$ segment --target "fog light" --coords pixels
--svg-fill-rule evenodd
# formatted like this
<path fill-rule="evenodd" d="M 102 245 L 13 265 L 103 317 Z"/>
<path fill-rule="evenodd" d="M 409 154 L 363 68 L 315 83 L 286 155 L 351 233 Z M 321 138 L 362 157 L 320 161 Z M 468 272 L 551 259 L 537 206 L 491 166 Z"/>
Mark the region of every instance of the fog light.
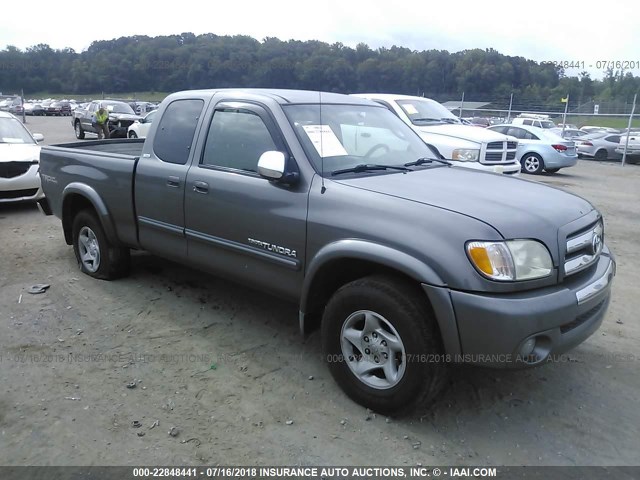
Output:
<path fill-rule="evenodd" d="M 520 355 L 523 357 L 527 357 L 532 354 L 536 346 L 536 339 L 534 338 L 530 338 L 523 344 L 520 350 Z"/>

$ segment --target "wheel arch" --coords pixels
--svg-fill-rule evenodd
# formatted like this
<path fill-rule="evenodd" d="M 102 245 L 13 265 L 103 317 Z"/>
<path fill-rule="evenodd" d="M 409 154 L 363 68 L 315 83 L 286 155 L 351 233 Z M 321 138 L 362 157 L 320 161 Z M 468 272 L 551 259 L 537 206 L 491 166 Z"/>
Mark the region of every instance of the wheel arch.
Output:
<path fill-rule="evenodd" d="M 115 245 L 119 244 L 116 233 L 116 230 L 108 210 L 104 202 L 96 191 L 91 187 L 85 184 L 77 183 L 71 183 L 65 187 L 63 192 L 62 215 L 62 221 L 65 240 L 68 245 L 73 243 L 72 232 L 73 221 L 78 212 L 87 209 L 93 210 L 98 220 L 103 228 L 109 242 Z"/>
<path fill-rule="evenodd" d="M 422 292 L 425 303 L 431 310 L 438 324 L 446 350 L 450 353 L 459 352 L 459 341 L 456 320 L 451 306 L 442 295 L 436 296 L 431 291 L 446 292 L 446 282 L 427 264 L 408 254 L 383 245 L 361 240 L 352 239 L 338 241 L 322 248 L 309 263 L 302 289 L 299 317 L 301 333 L 305 334 L 314 330 L 319 326 L 323 309 L 329 299 L 340 287 L 353 280 L 375 274 L 384 274 L 397 277 L 412 283 Z M 428 285 L 432 287 L 428 291 L 420 285 Z"/>

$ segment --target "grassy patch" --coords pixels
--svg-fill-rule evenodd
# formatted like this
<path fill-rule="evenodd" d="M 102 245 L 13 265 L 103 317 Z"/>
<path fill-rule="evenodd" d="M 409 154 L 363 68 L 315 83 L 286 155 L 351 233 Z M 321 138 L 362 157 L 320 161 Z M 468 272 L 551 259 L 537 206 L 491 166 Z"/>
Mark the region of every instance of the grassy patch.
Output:
<path fill-rule="evenodd" d="M 628 117 L 613 117 L 591 116 L 575 116 L 567 115 L 567 123 L 574 124 L 580 127 L 585 125 L 607 127 L 622 129 L 627 128 L 628 122 Z M 640 115 L 634 115 L 634 119 L 631 127 L 640 128 Z M 562 121 L 561 117 L 554 120 L 558 123 Z"/>

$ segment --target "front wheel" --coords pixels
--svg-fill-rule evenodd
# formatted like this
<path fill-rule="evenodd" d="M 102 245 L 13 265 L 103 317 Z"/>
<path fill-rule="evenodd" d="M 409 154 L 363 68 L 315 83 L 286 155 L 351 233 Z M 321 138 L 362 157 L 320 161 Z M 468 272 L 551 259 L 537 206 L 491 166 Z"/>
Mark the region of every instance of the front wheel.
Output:
<path fill-rule="evenodd" d="M 447 367 L 442 354 L 443 350 L 440 335 L 435 321 L 423 294 L 410 282 L 386 276 L 377 275 L 356 280 L 341 287 L 331 298 L 325 310 L 322 321 L 322 343 L 332 376 L 349 397 L 358 403 L 383 414 L 400 413 L 431 402 L 443 388 L 447 375 Z"/>
<path fill-rule="evenodd" d="M 81 125 L 80 121 L 76 121 L 74 125 L 75 134 L 77 139 L 84 139 L 85 137 L 85 133 Z"/>
<path fill-rule="evenodd" d="M 540 174 L 544 169 L 544 162 L 541 156 L 537 154 L 533 153 L 527 153 L 521 158 L 522 171 L 531 174 Z"/>
<path fill-rule="evenodd" d="M 128 136 L 130 139 L 134 139 L 138 138 L 138 137 L 135 131 L 129 131 Z"/>
<path fill-rule="evenodd" d="M 82 272 L 95 278 L 110 280 L 125 276 L 129 273 L 130 263 L 130 249 L 117 247 L 110 244 L 99 221 L 93 212 L 84 209 L 75 216 L 73 223 L 73 247 L 76 258 Z"/>

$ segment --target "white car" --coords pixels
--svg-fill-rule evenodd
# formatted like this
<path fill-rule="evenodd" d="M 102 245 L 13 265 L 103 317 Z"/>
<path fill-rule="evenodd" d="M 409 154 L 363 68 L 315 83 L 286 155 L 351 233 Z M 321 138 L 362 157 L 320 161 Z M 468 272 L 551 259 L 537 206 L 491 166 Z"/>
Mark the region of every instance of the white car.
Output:
<path fill-rule="evenodd" d="M 388 108 L 420 135 L 424 142 L 434 147 L 442 157 L 457 166 L 491 172 L 518 176 L 521 168 L 516 156 L 517 140 L 485 129 L 464 124 L 445 107 L 433 100 L 427 98 L 403 95 L 370 93 L 372 94 L 353 94 L 355 96 L 372 100 Z"/>
<path fill-rule="evenodd" d="M 36 201 L 45 197 L 41 187 L 40 178 L 38 174 L 39 164 L 40 147 L 37 142 L 41 141 L 45 138 L 40 134 L 31 134 L 18 118 L 6 112 L 0 112 L 0 203 L 23 201 Z"/>
<path fill-rule="evenodd" d="M 626 146 L 626 161 L 629 163 L 640 163 L 640 134 L 632 133 L 629 135 L 628 146 L 627 143 L 627 135 L 622 133 L 618 147 L 615 149 L 615 153 L 624 154 Z"/>
<path fill-rule="evenodd" d="M 577 159 L 576 147 L 573 141 L 564 139 L 550 130 L 533 126 L 523 125 L 504 124 L 488 127 L 490 129 L 519 139 L 518 150 L 518 158 L 522 166 L 523 171 L 530 174 L 540 174 L 544 171 L 551 173 L 556 173 L 561 169 L 576 165 Z"/>
<path fill-rule="evenodd" d="M 152 110 L 154 111 L 149 112 L 145 117 L 138 121 L 136 121 L 128 127 L 127 134 L 127 138 L 146 138 L 152 123 L 157 112 L 157 110 Z"/>

